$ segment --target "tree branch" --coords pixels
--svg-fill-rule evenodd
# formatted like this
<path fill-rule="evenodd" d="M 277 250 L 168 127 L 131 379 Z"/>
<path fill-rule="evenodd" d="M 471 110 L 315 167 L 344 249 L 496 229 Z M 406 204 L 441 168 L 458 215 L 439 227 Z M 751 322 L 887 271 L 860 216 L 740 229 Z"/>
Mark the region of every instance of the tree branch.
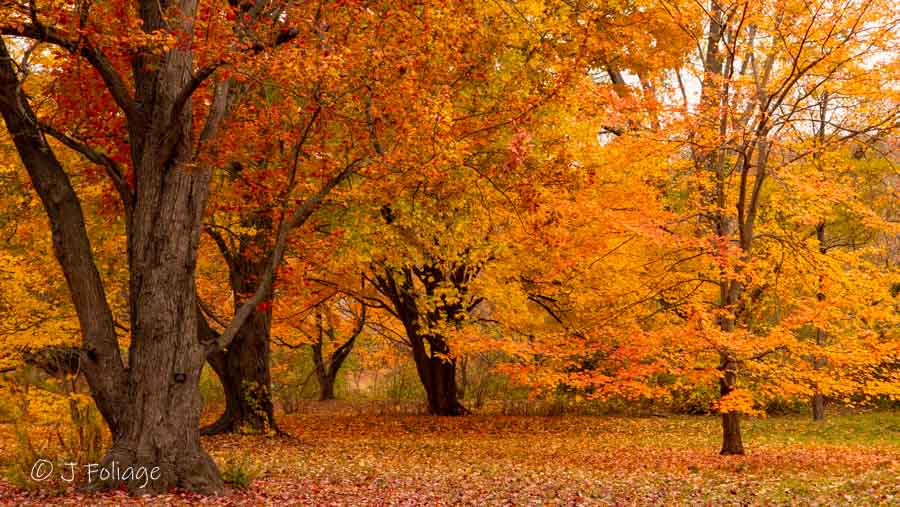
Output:
<path fill-rule="evenodd" d="M 295 228 L 303 224 L 321 204 L 322 200 L 341 182 L 359 169 L 368 163 L 369 159 L 357 159 L 349 164 L 341 171 L 333 176 L 317 193 L 310 197 L 298 208 L 294 212 L 288 220 L 283 222 L 279 230 L 275 245 L 268 265 L 260 283 L 252 297 L 247 300 L 238 310 L 230 323 L 222 333 L 215 345 L 222 349 L 226 348 L 234 338 L 244 322 L 269 293 L 273 285 L 276 271 L 284 255 L 288 234 Z"/>
<path fill-rule="evenodd" d="M 140 118 L 140 111 L 121 76 L 106 56 L 98 49 L 83 40 L 73 41 L 67 38 L 57 29 L 33 22 L 15 26 L 6 26 L 0 27 L 0 34 L 11 36 L 26 37 L 37 41 L 46 42 L 62 48 L 73 54 L 82 56 L 97 70 L 117 105 L 121 108 L 130 123 L 134 124 Z"/>
<path fill-rule="evenodd" d="M 78 317 L 82 336 L 81 370 L 85 373 L 98 407 L 111 429 L 114 439 L 122 426 L 123 409 L 128 405 L 126 371 L 118 346 L 113 315 L 107 300 L 103 283 L 95 263 L 79 199 L 68 177 L 37 123 L 36 117 L 28 102 L 20 92 L 20 82 L 4 41 L 0 37 L 0 110 L 12 140 L 50 219 L 56 258 L 65 274 L 70 295 Z"/>
<path fill-rule="evenodd" d="M 120 166 L 111 158 L 104 154 L 98 152 L 86 144 L 75 139 L 67 135 L 51 126 L 44 123 L 38 123 L 41 130 L 53 137 L 69 148 L 81 154 L 87 159 L 92 162 L 103 167 L 112 181 L 120 196 L 122 202 L 126 210 L 130 210 L 133 203 L 133 195 L 130 186 L 124 177 Z"/>

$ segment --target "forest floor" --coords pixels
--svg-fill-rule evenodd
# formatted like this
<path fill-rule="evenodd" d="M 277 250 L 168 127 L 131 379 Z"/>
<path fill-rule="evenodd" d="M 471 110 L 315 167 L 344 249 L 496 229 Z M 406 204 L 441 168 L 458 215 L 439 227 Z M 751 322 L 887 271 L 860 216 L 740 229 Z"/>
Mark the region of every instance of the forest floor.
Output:
<path fill-rule="evenodd" d="M 122 492 L 86 495 L 69 490 L 56 497 L 41 488 L 21 489 L 6 481 L 0 482 L 0 503 L 22 505 L 316 505 L 867 505 L 900 505 L 900 413 L 880 412 L 832 416 L 820 424 L 799 416 L 744 420 L 745 457 L 722 457 L 717 454 L 720 431 L 717 417 L 668 417 L 664 418 L 471 416 L 463 418 L 437 418 L 425 416 L 379 416 L 321 411 L 311 414 L 281 416 L 280 425 L 291 437 L 223 436 L 204 438 L 204 445 L 232 484 L 226 497 L 204 498 L 183 494 L 149 498 L 129 498 Z M 10 424 L 0 427 L 1 442 L 9 442 Z M 0 453 L 12 452 L 8 445 L 1 446 Z"/>

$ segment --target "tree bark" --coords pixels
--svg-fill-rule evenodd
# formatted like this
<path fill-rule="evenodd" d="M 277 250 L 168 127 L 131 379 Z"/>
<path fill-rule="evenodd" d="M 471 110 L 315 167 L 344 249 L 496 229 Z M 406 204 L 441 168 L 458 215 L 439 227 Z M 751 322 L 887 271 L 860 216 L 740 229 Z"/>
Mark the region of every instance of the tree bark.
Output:
<path fill-rule="evenodd" d="M 134 66 L 136 97 L 145 112 L 128 124 L 136 184 L 128 238 L 131 339 L 129 354 L 128 398 L 133 403 L 123 430 L 102 462 L 149 467 L 160 466 L 161 478 L 147 486 L 154 492 L 166 491 L 174 487 L 200 492 L 222 492 L 223 484 L 215 465 L 200 445 L 199 421 L 202 408 L 198 384 L 206 353 L 197 336 L 195 274 L 202 218 L 209 191 L 211 168 L 193 163 L 192 115 L 190 103 L 176 109 L 178 98 L 189 85 L 193 64 L 190 48 L 171 49 L 164 57 L 138 55 Z M 145 31 L 170 28 L 156 3 L 140 2 Z M 182 21 L 187 29 L 197 4 L 184 0 Z"/>
<path fill-rule="evenodd" d="M 444 337 L 425 331 L 423 323 L 429 323 L 432 327 L 441 321 L 458 322 L 465 308 L 458 301 L 442 303 L 436 308 L 420 313 L 413 281 L 415 275 L 423 285 L 426 296 L 433 297 L 436 288 L 446 280 L 450 281 L 463 297 L 467 294 L 467 283 L 478 273 L 477 269 L 470 269 L 464 264 L 460 264 L 448 274 L 434 265 L 427 265 L 420 268 L 405 267 L 398 271 L 383 266 L 383 273 L 376 274 L 374 283 L 377 290 L 389 299 L 396 315 L 403 325 L 409 342 L 419 378 L 426 392 L 430 415 L 457 416 L 470 413 L 459 401 L 456 379 L 456 362 Z"/>
<path fill-rule="evenodd" d="M 71 298 L 78 316 L 83 340 L 79 361 L 99 410 L 114 436 L 118 433 L 127 401 L 122 390 L 127 377 L 116 337 L 114 323 L 99 273 L 94 262 L 80 202 L 70 181 L 43 134 L 37 127 L 37 119 L 25 96 L 21 92 L 21 84 L 4 41 L 0 37 L 0 113 L 31 181 L 42 202 L 50 222 L 54 253 L 65 275 Z"/>
<path fill-rule="evenodd" d="M 825 399 L 823 394 L 817 391 L 812 398 L 812 407 L 813 417 L 814 421 L 821 421 L 825 419 Z"/>
<path fill-rule="evenodd" d="M 722 413 L 723 439 L 723 444 L 720 455 L 741 455 L 745 454 L 742 443 L 740 424 L 740 414 L 735 412 Z"/>
<path fill-rule="evenodd" d="M 271 320 L 271 310 L 258 312 L 247 319 L 241 331 L 226 351 L 217 350 L 207 356 L 207 360 L 221 382 L 225 396 L 226 404 L 224 412 L 215 422 L 201 430 L 202 435 L 213 435 L 223 433 L 242 433 L 265 434 L 278 431 L 271 394 L 270 353 L 269 328 Z"/>
<path fill-rule="evenodd" d="M 407 328 L 413 351 L 413 356 L 419 377 L 425 390 L 430 414 L 442 416 L 454 416 L 465 415 L 470 413 L 459 401 L 456 379 L 456 360 L 450 356 L 450 349 L 442 337 L 434 335 L 422 336 L 416 323 Z"/>
<path fill-rule="evenodd" d="M 319 401 L 326 401 L 335 399 L 334 389 L 335 379 L 329 377 L 319 378 L 320 386 L 320 394 Z"/>
<path fill-rule="evenodd" d="M 426 392 L 428 403 L 429 413 L 433 415 L 446 416 L 456 416 L 465 415 L 470 412 L 459 402 L 456 380 L 456 359 L 417 354 L 413 353 L 419 377 Z"/>
<path fill-rule="evenodd" d="M 728 18 L 723 6 L 716 2 L 711 2 L 708 13 L 709 27 L 703 59 L 704 71 L 700 102 L 709 128 L 717 131 L 719 143 L 693 153 L 697 167 L 714 175 L 715 186 L 707 190 L 701 190 L 705 203 L 720 210 L 711 214 L 710 222 L 714 229 L 714 238 L 717 242 L 733 236 L 737 227 L 741 240 L 740 244 L 745 258 L 750 255 L 749 244 L 747 240 L 742 199 L 739 203 L 737 222 L 724 213 L 726 206 L 726 152 L 724 145 L 728 131 L 727 115 L 717 114 L 718 110 L 727 104 L 729 95 L 727 80 L 722 80 L 723 76 L 730 77 L 734 61 L 734 52 L 730 52 L 725 60 L 721 47 L 728 31 Z M 740 430 L 740 418 L 738 413 L 722 411 L 723 441 L 721 454 L 743 454 Z M 737 360 L 728 352 L 721 352 L 720 398 L 724 398 L 736 388 L 737 378 Z M 722 277 L 718 282 L 720 292 L 719 307 L 737 313 L 736 304 L 744 287 L 736 281 Z M 732 332 L 736 324 L 735 318 L 720 317 L 719 326 L 723 332 Z"/>
<path fill-rule="evenodd" d="M 278 432 L 271 393 L 270 342 L 272 311 L 270 290 L 268 305 L 256 308 L 243 322 L 234 338 L 225 351 L 217 349 L 207 355 L 207 360 L 220 380 L 225 395 L 226 405 L 224 412 L 214 423 L 202 429 L 202 434 L 239 433 L 267 434 Z M 220 239 L 216 240 L 229 267 L 231 289 L 234 295 L 234 305 L 236 309 L 241 307 L 247 298 L 247 294 L 256 290 L 260 276 L 266 268 L 267 255 L 254 254 L 258 248 L 265 248 L 269 231 L 268 222 L 254 216 L 252 225 L 261 229 L 259 233 L 241 238 L 238 252 L 231 252 Z"/>
<path fill-rule="evenodd" d="M 813 417 L 813 421 L 821 421 L 825 419 L 825 400 L 824 396 L 820 391 L 817 383 L 814 387 L 814 394 L 811 401 Z M 827 253 L 826 239 L 825 235 L 826 231 L 826 225 L 824 221 L 816 225 L 816 234 L 819 245 L 819 252 L 823 255 Z M 816 343 L 817 347 L 825 346 L 826 331 L 820 327 L 816 327 Z M 819 280 L 819 290 L 817 294 L 817 301 L 822 302 L 825 300 L 826 296 L 824 292 L 824 275 L 820 275 Z M 812 360 L 814 370 L 818 371 L 828 363 L 825 358 L 814 356 Z M 819 134 L 820 142 L 824 142 L 824 126 L 825 104 L 827 104 L 827 93 L 822 106 L 822 123 Z"/>
<path fill-rule="evenodd" d="M 178 165 L 170 166 L 153 163 L 154 159 L 145 156 L 142 174 L 152 182 L 138 187 L 129 241 L 131 313 L 131 345 L 129 351 L 129 378 L 127 391 L 131 406 L 123 432 L 116 439 L 104 463 L 116 462 L 121 469 L 126 464 L 150 467 L 160 464 L 162 472 L 159 483 L 153 485 L 155 491 L 165 491 L 175 486 L 199 492 L 221 491 L 222 483 L 215 466 L 199 444 L 199 424 L 201 405 L 197 382 L 206 353 L 196 336 L 197 323 L 194 274 L 200 221 L 208 187 L 208 173 Z M 181 217 L 181 220 L 161 220 L 160 217 Z"/>
<path fill-rule="evenodd" d="M 459 399 L 465 399 L 469 385 L 468 373 L 469 355 L 465 353 L 460 360 L 459 381 L 457 384 L 457 390 Z"/>
<path fill-rule="evenodd" d="M 720 454 L 725 455 L 744 455 L 742 440 L 740 426 L 740 414 L 736 412 L 722 412 L 723 443 Z M 737 365 L 733 357 L 726 355 L 723 359 L 721 367 L 723 374 L 720 380 L 720 397 L 723 398 L 735 390 L 736 387 L 737 377 L 736 373 Z"/>
<path fill-rule="evenodd" d="M 199 226 L 208 191 L 209 172 L 185 166 L 191 155 L 189 107 L 172 122 L 173 100 L 190 77 L 190 55 L 174 49 L 152 74 L 136 76 L 138 91 L 146 94 L 148 116 L 139 124 L 129 124 L 136 181 L 140 181 L 132 202 L 126 202 L 130 298 L 131 338 L 127 370 L 123 366 L 116 339 L 112 317 L 93 258 L 78 197 L 38 126 L 37 120 L 21 90 L 7 47 L 0 40 L 0 110 L 19 153 L 50 218 L 56 256 L 64 272 L 81 325 L 84 345 L 81 364 L 98 407 L 111 430 L 112 445 L 101 464 L 105 469 L 158 471 L 145 485 L 140 479 L 113 475 L 92 483 L 96 487 L 126 484 L 132 492 L 163 492 L 177 487 L 203 493 L 220 493 L 224 487 L 215 464 L 200 446 L 198 429 L 201 405 L 197 385 L 204 354 L 196 334 L 194 280 Z M 128 102 L 129 120 L 137 120 L 135 109 Z"/>
<path fill-rule="evenodd" d="M 129 276 L 130 343 L 127 369 L 119 351 L 113 318 L 94 262 L 80 204 L 68 178 L 41 131 L 22 89 L 9 52 L 0 39 L 0 111 L 50 219 L 56 256 L 64 272 L 81 327 L 83 341 L 80 362 L 98 407 L 111 430 L 112 445 L 102 465 L 133 473 L 93 482 L 95 486 L 126 484 L 132 492 L 151 493 L 181 488 L 200 493 L 220 493 L 225 489 L 217 468 L 199 444 L 200 397 L 197 383 L 204 359 L 212 345 L 198 341 L 198 319 L 194 277 L 203 214 L 209 192 L 211 167 L 196 161 L 191 95 L 217 66 L 195 69 L 191 44 L 180 44 L 157 53 L 141 47 L 130 54 L 129 76 L 124 77 L 104 52 L 83 38 L 69 39 L 67 33 L 45 24 L 36 13 L 13 34 L 56 45 L 91 65 L 125 118 L 133 178 L 127 178 L 115 161 L 68 137 L 65 144 L 105 167 L 122 200 L 125 214 Z M 135 5 L 142 33 L 193 33 L 198 0 L 139 0 Z M 199 139 L 201 144 L 212 139 L 228 109 L 228 79 L 218 82 Z M 134 476 L 135 469 L 157 471 L 146 485 Z M 321 199 L 321 190 L 317 200 L 304 207 L 291 225 L 308 215 Z M 229 343 L 243 319 L 227 327 Z"/>
<path fill-rule="evenodd" d="M 320 336 L 319 340 L 311 345 L 311 348 L 315 371 L 316 378 L 320 388 L 319 401 L 335 400 L 334 390 L 334 386 L 338 369 L 328 366 L 323 356 L 323 343 Z"/>

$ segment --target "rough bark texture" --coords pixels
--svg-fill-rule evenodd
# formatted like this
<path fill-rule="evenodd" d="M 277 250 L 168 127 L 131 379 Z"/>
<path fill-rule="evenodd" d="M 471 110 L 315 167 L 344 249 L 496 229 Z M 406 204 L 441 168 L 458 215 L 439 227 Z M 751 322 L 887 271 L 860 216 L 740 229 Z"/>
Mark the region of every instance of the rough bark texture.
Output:
<path fill-rule="evenodd" d="M 226 408 L 217 421 L 201 430 L 203 434 L 208 435 L 231 432 L 267 434 L 278 431 L 271 394 L 270 343 L 272 316 L 271 302 L 273 295 L 270 289 L 266 295 L 267 304 L 258 306 L 244 320 L 234 338 L 224 351 L 216 350 L 206 357 L 219 379 L 225 392 Z M 234 296 L 234 307 L 237 311 L 257 289 L 267 267 L 272 248 L 272 221 L 259 213 L 245 217 L 242 224 L 255 232 L 238 235 L 237 244 L 232 246 L 213 229 L 207 228 L 207 232 L 215 241 L 229 268 L 230 287 Z M 231 171 L 236 174 L 240 166 L 236 165 Z"/>
<path fill-rule="evenodd" d="M 137 48 L 131 56 L 128 76 L 87 39 L 42 23 L 44 17 L 36 13 L 14 30 L 4 26 L 5 33 L 55 45 L 93 67 L 125 119 L 133 173 L 129 179 L 115 161 L 55 129 L 46 130 L 91 161 L 104 167 L 122 199 L 126 229 L 129 269 L 130 346 L 127 369 L 119 351 L 113 318 L 94 262 L 78 197 L 47 141 L 22 89 L 8 50 L 0 39 L 0 112 L 50 220 L 55 253 L 64 272 L 81 327 L 83 342 L 79 360 L 95 401 L 111 431 L 112 446 L 103 462 L 123 470 L 130 466 L 159 467 L 158 477 L 142 488 L 134 481 L 111 480 L 109 486 L 126 481 L 131 491 L 143 493 L 163 492 L 175 487 L 202 493 L 218 493 L 225 490 L 218 471 L 199 443 L 200 398 L 198 388 L 200 368 L 212 344 L 199 342 L 194 277 L 202 218 L 209 191 L 211 168 L 195 160 L 195 148 L 213 138 L 229 109 L 229 79 L 218 80 L 198 140 L 191 138 L 194 126 L 190 95 L 217 69 L 216 65 L 195 69 L 190 41 L 160 51 Z M 134 5 L 143 33 L 193 34 L 198 0 L 138 0 Z M 291 226 L 310 214 L 321 197 L 357 166 L 345 170 L 293 219 Z M 297 30 L 287 30 L 273 42 L 277 45 L 295 37 Z M 256 9 L 237 23 L 254 24 L 249 18 L 260 14 Z M 227 329 L 232 334 L 243 320 Z"/>
<path fill-rule="evenodd" d="M 214 423 L 202 429 L 202 434 L 207 435 L 231 432 L 266 434 L 277 430 L 271 394 L 270 353 L 269 331 L 271 320 L 271 310 L 254 313 L 241 328 L 240 332 L 226 351 L 216 350 L 206 358 L 220 380 L 225 395 L 226 405 L 224 412 Z"/>
<path fill-rule="evenodd" d="M 199 427 L 201 404 L 198 383 L 206 352 L 197 337 L 195 272 L 202 217 L 209 190 L 210 168 L 194 167 L 191 112 L 190 103 L 176 111 L 176 101 L 191 79 L 192 56 L 188 48 L 174 48 L 161 58 L 139 56 L 134 59 L 135 94 L 145 116 L 129 125 L 136 184 L 128 240 L 131 336 L 127 392 L 132 404 L 123 432 L 114 441 L 104 463 L 116 462 L 119 467 L 130 465 L 161 468 L 161 478 L 150 486 L 155 492 L 177 487 L 199 492 L 222 492 L 223 484 L 215 465 L 199 444 Z M 139 9 L 146 31 L 167 29 L 172 21 L 165 20 L 159 2 L 140 2 Z M 196 1 L 186 0 L 180 4 L 186 29 L 196 7 Z"/>
<path fill-rule="evenodd" d="M 179 96 L 187 89 L 193 66 L 190 49 L 178 47 L 158 56 L 135 56 L 132 68 L 136 95 L 132 98 L 119 75 L 96 48 L 78 49 L 97 68 L 128 120 L 128 130 L 134 173 L 134 192 L 125 204 L 129 269 L 130 345 L 127 370 L 121 360 L 111 314 L 89 245 L 79 201 L 62 168 L 37 126 L 37 122 L 17 84 L 17 77 L 5 47 L 0 54 L 0 94 L 4 119 L 50 218 L 56 255 L 63 268 L 82 328 L 84 347 L 81 362 L 94 398 L 111 431 L 112 445 L 102 462 L 103 467 L 158 469 L 158 477 L 141 489 L 142 481 L 114 478 L 94 486 L 115 486 L 124 482 L 134 492 L 161 492 L 177 487 L 203 493 L 222 493 L 224 486 L 214 463 L 199 444 L 199 424 L 201 405 L 197 382 L 206 352 L 197 339 L 194 278 L 201 220 L 208 193 L 210 170 L 193 166 L 191 106 L 175 107 Z M 189 31 L 189 21 L 196 9 L 196 1 L 185 0 L 176 7 L 184 17 L 164 20 L 162 11 L 170 2 L 143 1 L 137 6 L 145 31 L 168 29 L 173 23 Z"/>

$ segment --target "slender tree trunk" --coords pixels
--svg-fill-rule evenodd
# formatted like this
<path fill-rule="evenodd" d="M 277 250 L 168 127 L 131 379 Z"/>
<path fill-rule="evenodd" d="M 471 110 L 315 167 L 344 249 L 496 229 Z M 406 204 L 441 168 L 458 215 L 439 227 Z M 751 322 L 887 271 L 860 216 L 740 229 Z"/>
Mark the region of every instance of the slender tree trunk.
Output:
<path fill-rule="evenodd" d="M 320 387 L 320 401 L 331 400 L 335 399 L 334 389 L 339 371 L 352 350 L 356 340 L 362 331 L 366 321 L 366 307 L 363 305 L 355 327 L 349 338 L 334 351 L 326 362 L 323 351 L 325 336 L 328 336 L 332 344 L 337 338 L 334 327 L 329 324 L 328 329 L 325 328 L 325 320 L 321 312 L 316 313 L 317 340 L 311 347 L 316 377 Z"/>
<path fill-rule="evenodd" d="M 460 364 L 460 368 L 459 375 L 460 379 L 457 386 L 458 395 L 459 399 L 465 399 L 469 383 L 468 380 L 468 370 L 469 356 L 468 354 L 464 354 L 461 359 Z"/>
<path fill-rule="evenodd" d="M 4 40 L 0 37 L 0 110 L 6 127 L 32 183 L 42 202 L 50 222 L 54 254 L 64 274 L 79 321 L 83 341 L 79 359 L 80 369 L 85 375 L 98 408 L 113 435 L 117 434 L 127 403 L 123 390 L 127 375 L 118 346 L 113 319 L 99 273 L 94 262 L 80 202 L 68 177 L 37 125 L 37 119 L 25 96 L 21 92 L 21 84 Z"/>
<path fill-rule="evenodd" d="M 323 355 L 323 345 L 322 336 L 324 332 L 322 328 L 321 315 L 316 316 L 319 329 L 319 340 L 311 345 L 312 356 L 314 364 L 315 375 L 320 388 L 320 392 L 319 401 L 334 400 L 334 384 L 337 371 L 336 369 L 329 368 Z"/>
<path fill-rule="evenodd" d="M 821 421 L 825 419 L 825 401 L 824 396 L 819 391 L 813 395 L 812 401 L 813 417 L 814 421 Z"/>
<path fill-rule="evenodd" d="M 818 385 L 814 385 L 814 394 L 811 401 L 813 417 L 813 421 L 821 421 L 825 419 L 825 400 L 824 396 L 820 391 Z M 819 250 L 822 255 L 827 254 L 827 247 L 825 241 L 826 225 L 824 221 L 816 225 L 816 234 L 819 245 Z M 816 345 L 821 348 L 825 343 L 826 334 L 823 328 L 816 328 Z M 825 109 L 827 102 L 827 93 L 822 104 L 822 123 L 820 128 L 819 137 L 820 142 L 824 142 L 824 122 Z M 819 291 L 817 294 L 817 300 L 822 303 L 826 297 L 824 291 L 824 276 L 820 274 L 819 281 Z M 824 358 L 814 356 L 812 360 L 814 370 L 818 371 L 827 364 Z"/>
<path fill-rule="evenodd" d="M 814 393 L 811 401 L 813 420 L 816 421 L 823 421 L 825 418 L 825 397 L 820 390 L 817 383 L 814 387 Z M 825 342 L 825 333 L 823 329 L 816 329 L 816 344 L 821 347 Z M 813 357 L 813 368 L 817 371 L 821 369 L 826 363 L 825 359 L 818 357 Z M 820 293 L 820 295 L 824 300 L 824 295 Z"/>
<path fill-rule="evenodd" d="M 740 414 L 736 412 L 722 412 L 723 443 L 720 454 L 725 455 L 744 455 L 742 440 L 740 426 Z M 723 374 L 720 380 L 720 396 L 723 398 L 735 390 L 737 380 L 736 371 L 737 365 L 734 359 L 730 356 L 724 356 L 721 367 Z"/>

